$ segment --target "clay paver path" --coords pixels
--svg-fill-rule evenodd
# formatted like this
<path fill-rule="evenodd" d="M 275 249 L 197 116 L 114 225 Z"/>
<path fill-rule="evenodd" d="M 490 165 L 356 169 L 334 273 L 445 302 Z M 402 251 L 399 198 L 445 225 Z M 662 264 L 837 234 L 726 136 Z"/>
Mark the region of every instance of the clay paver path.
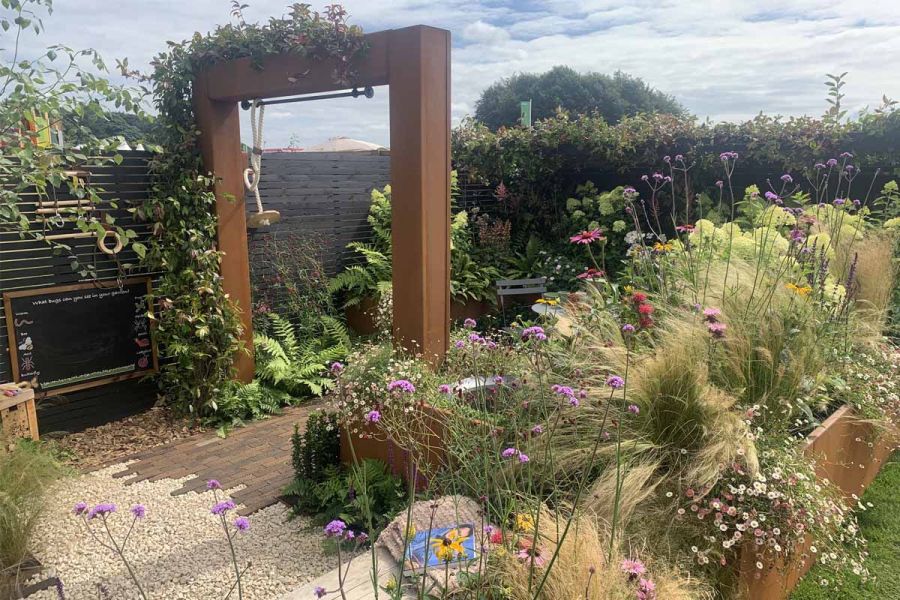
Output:
<path fill-rule="evenodd" d="M 281 491 L 293 478 L 290 439 L 296 423 L 303 430 L 309 413 L 323 406 L 322 401 L 286 409 L 280 414 L 234 430 L 225 438 L 218 437 L 215 432 L 206 432 L 137 453 L 124 460 L 133 461 L 126 470 L 116 473 L 115 477 L 131 477 L 128 482 L 197 476 L 186 481 L 183 486 L 171 493 L 175 495 L 204 489 L 208 480 L 217 479 L 225 489 L 244 485 L 244 489 L 235 492 L 232 497 L 235 502 L 242 505 L 239 514 L 247 515 L 279 501 Z"/>

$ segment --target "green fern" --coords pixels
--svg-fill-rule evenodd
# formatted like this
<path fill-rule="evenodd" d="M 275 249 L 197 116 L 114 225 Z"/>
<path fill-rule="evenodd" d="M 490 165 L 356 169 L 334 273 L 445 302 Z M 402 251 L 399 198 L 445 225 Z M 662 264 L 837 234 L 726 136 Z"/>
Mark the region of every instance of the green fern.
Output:
<path fill-rule="evenodd" d="M 332 387 L 333 383 L 327 372 L 329 364 L 342 358 L 348 353 L 350 341 L 349 335 L 343 325 L 334 317 L 323 316 L 321 320 L 322 329 L 319 335 L 310 336 L 303 340 L 298 340 L 293 326 L 285 319 L 274 313 L 269 313 L 270 334 L 254 333 L 254 343 L 256 354 L 256 375 L 259 380 L 294 395 L 310 395 L 319 396 Z"/>

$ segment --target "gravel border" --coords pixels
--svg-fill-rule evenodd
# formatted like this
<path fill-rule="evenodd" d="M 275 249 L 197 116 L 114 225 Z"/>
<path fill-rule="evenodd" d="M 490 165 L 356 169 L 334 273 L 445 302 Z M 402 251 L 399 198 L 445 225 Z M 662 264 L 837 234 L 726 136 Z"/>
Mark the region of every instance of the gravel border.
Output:
<path fill-rule="evenodd" d="M 50 490 L 46 498 L 47 506 L 35 533 L 34 554 L 47 568 L 54 569 L 64 584 L 66 599 L 98 598 L 97 583 L 105 585 L 111 600 L 140 598 L 118 557 L 92 539 L 81 520 L 72 514 L 74 503 L 84 501 L 91 505 L 103 502 L 115 502 L 118 511 L 110 516 L 111 529 L 118 540 L 126 532 L 132 518 L 128 511 L 132 505 L 140 503 L 147 507 L 147 517 L 137 523 L 125 550 L 150 600 L 222 600 L 232 584 L 234 575 L 227 543 L 218 518 L 210 513 L 214 500 L 212 491 L 171 496 L 187 478 L 137 482 L 127 486 L 128 478 L 115 479 L 111 476 L 127 466 L 121 464 L 63 479 Z M 245 600 L 276 598 L 333 568 L 336 560 L 323 555 L 321 530 L 302 517 L 287 522 L 289 511 L 285 505 L 278 504 L 251 514 L 251 530 L 235 535 L 235 545 L 239 564 L 253 563 L 242 579 Z M 53 589 L 31 595 L 35 600 L 58 600 L 57 592 Z M 232 510 L 230 521 L 237 516 Z M 224 491 L 231 494 L 239 488 Z M 103 526 L 97 519 L 94 526 Z"/>

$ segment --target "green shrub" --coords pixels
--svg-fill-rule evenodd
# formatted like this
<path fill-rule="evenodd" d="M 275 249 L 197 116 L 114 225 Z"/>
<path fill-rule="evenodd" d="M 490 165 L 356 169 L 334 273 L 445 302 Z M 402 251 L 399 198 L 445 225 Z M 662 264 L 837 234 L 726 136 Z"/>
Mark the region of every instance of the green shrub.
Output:
<path fill-rule="evenodd" d="M 62 474 L 64 469 L 51 453 L 42 446 L 29 441 L 22 441 L 10 451 L 5 451 L 6 443 L 0 438 L 0 473 L 0 592 L 16 580 L 18 567 L 26 557 L 37 521 L 43 510 L 43 495 L 48 486 Z"/>
<path fill-rule="evenodd" d="M 226 385 L 220 398 L 216 404 L 216 412 L 203 420 L 206 424 L 218 427 L 219 435 L 223 436 L 234 427 L 242 426 L 245 422 L 257 420 L 273 414 L 278 414 L 282 407 L 293 405 L 299 400 L 290 394 L 257 382 L 245 384 L 230 380 Z"/>

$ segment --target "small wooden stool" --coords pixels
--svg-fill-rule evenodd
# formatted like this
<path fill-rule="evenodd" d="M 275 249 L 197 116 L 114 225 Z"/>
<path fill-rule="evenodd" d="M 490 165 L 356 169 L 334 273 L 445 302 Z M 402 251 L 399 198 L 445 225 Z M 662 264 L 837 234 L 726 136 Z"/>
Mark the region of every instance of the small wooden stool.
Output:
<path fill-rule="evenodd" d="M 34 389 L 15 384 L 0 384 L 0 420 L 4 441 L 8 444 L 12 443 L 18 438 L 28 438 L 37 441 L 39 437 L 34 399 Z"/>

